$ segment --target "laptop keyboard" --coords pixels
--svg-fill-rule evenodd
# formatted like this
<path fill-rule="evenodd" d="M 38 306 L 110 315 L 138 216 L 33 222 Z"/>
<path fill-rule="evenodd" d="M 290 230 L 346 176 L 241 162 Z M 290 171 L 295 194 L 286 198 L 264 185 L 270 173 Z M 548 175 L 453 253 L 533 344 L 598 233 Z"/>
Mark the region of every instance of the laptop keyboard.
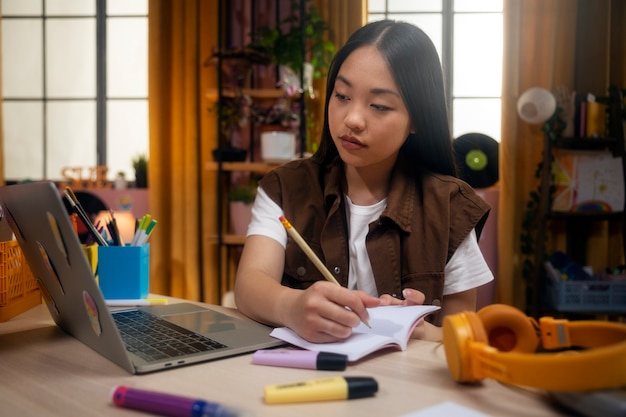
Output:
<path fill-rule="evenodd" d="M 178 357 L 189 354 L 219 349 L 228 347 L 216 341 L 139 310 L 116 312 L 113 316 L 128 351 L 133 353 L 148 361 L 159 360 Z"/>

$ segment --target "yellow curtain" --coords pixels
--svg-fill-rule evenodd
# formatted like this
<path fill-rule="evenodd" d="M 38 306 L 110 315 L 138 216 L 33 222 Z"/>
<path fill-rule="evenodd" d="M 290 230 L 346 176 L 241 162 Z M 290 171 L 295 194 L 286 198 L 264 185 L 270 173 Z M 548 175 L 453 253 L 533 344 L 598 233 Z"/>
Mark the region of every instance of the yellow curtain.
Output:
<path fill-rule="evenodd" d="M 149 106 L 150 152 L 148 171 L 150 210 L 159 223 L 151 241 L 151 292 L 196 300 L 200 298 L 201 259 L 200 255 L 201 237 L 199 202 L 200 195 L 199 160 L 200 135 L 199 128 L 199 93 L 198 70 L 200 66 L 198 53 L 200 0 L 175 1 L 171 0 L 149 0 Z"/>
<path fill-rule="evenodd" d="M 352 33 L 366 22 L 367 18 L 367 7 L 366 0 L 348 0 L 342 1 L 320 0 L 316 0 L 315 4 L 318 8 L 319 12 L 323 19 L 327 21 L 329 26 L 329 40 L 334 43 L 336 49 L 340 48 L 347 40 Z M 309 151 L 314 151 L 320 139 L 322 128 L 322 119 L 324 112 L 324 100 L 326 92 L 325 88 L 326 78 L 313 81 L 314 89 L 317 93 L 316 98 L 308 102 L 311 110 L 311 115 L 318 118 L 316 123 L 308 130 L 311 140 L 311 145 L 309 145 Z"/>
<path fill-rule="evenodd" d="M 543 147 L 543 134 L 540 126 L 531 126 L 518 119 L 516 105 L 518 96 L 530 87 L 537 86 L 553 91 L 562 86 L 580 92 L 604 95 L 609 84 L 609 68 L 613 71 L 612 80 L 622 82 L 625 76 L 615 72 L 624 70 L 624 9 L 618 0 L 504 0 L 504 58 L 503 81 L 502 136 L 500 148 L 500 187 L 501 191 L 498 230 L 499 264 L 496 300 L 523 308 L 526 304 L 520 247 L 521 224 L 531 191 L 537 190 L 538 180 L 535 175 Z M 598 227 L 592 237 L 594 243 L 589 245 L 592 259 L 600 251 L 604 252 L 603 262 L 607 262 L 609 251 L 614 258 L 616 249 L 608 250 L 608 240 L 613 239 L 604 225 Z M 557 232 L 550 237 L 552 243 L 548 250 L 554 250 L 556 245 L 563 244 L 564 237 Z"/>
<path fill-rule="evenodd" d="M 337 47 L 341 47 L 347 40 L 352 33 L 366 22 L 367 18 L 367 0 L 346 0 L 342 1 L 324 0 L 318 0 L 319 9 L 322 16 L 329 24 L 330 28 L 330 33 L 331 39 Z"/>

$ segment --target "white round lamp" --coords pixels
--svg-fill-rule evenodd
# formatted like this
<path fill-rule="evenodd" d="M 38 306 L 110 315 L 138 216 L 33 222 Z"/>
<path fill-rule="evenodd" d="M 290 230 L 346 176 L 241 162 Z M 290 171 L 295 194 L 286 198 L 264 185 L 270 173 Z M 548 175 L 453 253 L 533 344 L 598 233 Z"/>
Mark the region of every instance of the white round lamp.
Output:
<path fill-rule="evenodd" d="M 524 92 L 519 98 L 517 104 L 517 111 L 521 119 L 530 124 L 540 124 L 546 122 L 554 113 L 556 109 L 556 100 L 553 94 L 549 91 L 543 88 L 537 87 L 532 87 Z"/>

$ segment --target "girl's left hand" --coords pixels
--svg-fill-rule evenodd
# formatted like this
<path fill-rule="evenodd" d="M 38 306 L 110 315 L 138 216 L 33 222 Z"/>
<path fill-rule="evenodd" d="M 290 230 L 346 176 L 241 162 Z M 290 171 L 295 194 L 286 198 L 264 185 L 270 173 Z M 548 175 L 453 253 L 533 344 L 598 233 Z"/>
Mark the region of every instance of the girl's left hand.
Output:
<path fill-rule="evenodd" d="M 425 295 L 421 292 L 415 289 L 405 288 L 402 293 L 404 300 L 398 299 L 388 294 L 384 294 L 379 297 L 381 301 L 381 305 L 422 305 L 425 300 Z"/>
<path fill-rule="evenodd" d="M 426 296 L 421 292 L 417 290 L 409 288 L 405 288 L 402 293 L 404 300 L 398 299 L 388 294 L 384 294 L 379 297 L 381 301 L 381 305 L 403 305 L 407 306 L 414 305 L 423 305 Z M 434 341 L 441 341 L 442 337 L 441 328 L 437 327 L 432 324 L 422 320 L 414 329 L 411 338 L 418 339 L 424 339 Z"/>

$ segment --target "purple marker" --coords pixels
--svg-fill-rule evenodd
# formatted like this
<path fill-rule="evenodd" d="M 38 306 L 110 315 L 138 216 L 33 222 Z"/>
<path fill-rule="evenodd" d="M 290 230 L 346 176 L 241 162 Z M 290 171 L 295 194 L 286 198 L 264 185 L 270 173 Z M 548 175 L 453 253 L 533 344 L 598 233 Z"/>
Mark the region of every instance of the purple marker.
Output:
<path fill-rule="evenodd" d="M 304 350 L 257 350 L 252 357 L 252 364 L 287 367 L 322 370 L 331 370 L 338 371 L 345 370 L 348 360 L 346 355 L 327 352 L 319 352 Z"/>
<path fill-rule="evenodd" d="M 127 387 L 125 386 L 116 386 L 113 391 L 113 403 L 119 406 L 148 412 L 160 415 L 172 417 L 240 417 L 244 415 L 237 411 L 223 406 L 219 404 L 202 400 Z"/>

